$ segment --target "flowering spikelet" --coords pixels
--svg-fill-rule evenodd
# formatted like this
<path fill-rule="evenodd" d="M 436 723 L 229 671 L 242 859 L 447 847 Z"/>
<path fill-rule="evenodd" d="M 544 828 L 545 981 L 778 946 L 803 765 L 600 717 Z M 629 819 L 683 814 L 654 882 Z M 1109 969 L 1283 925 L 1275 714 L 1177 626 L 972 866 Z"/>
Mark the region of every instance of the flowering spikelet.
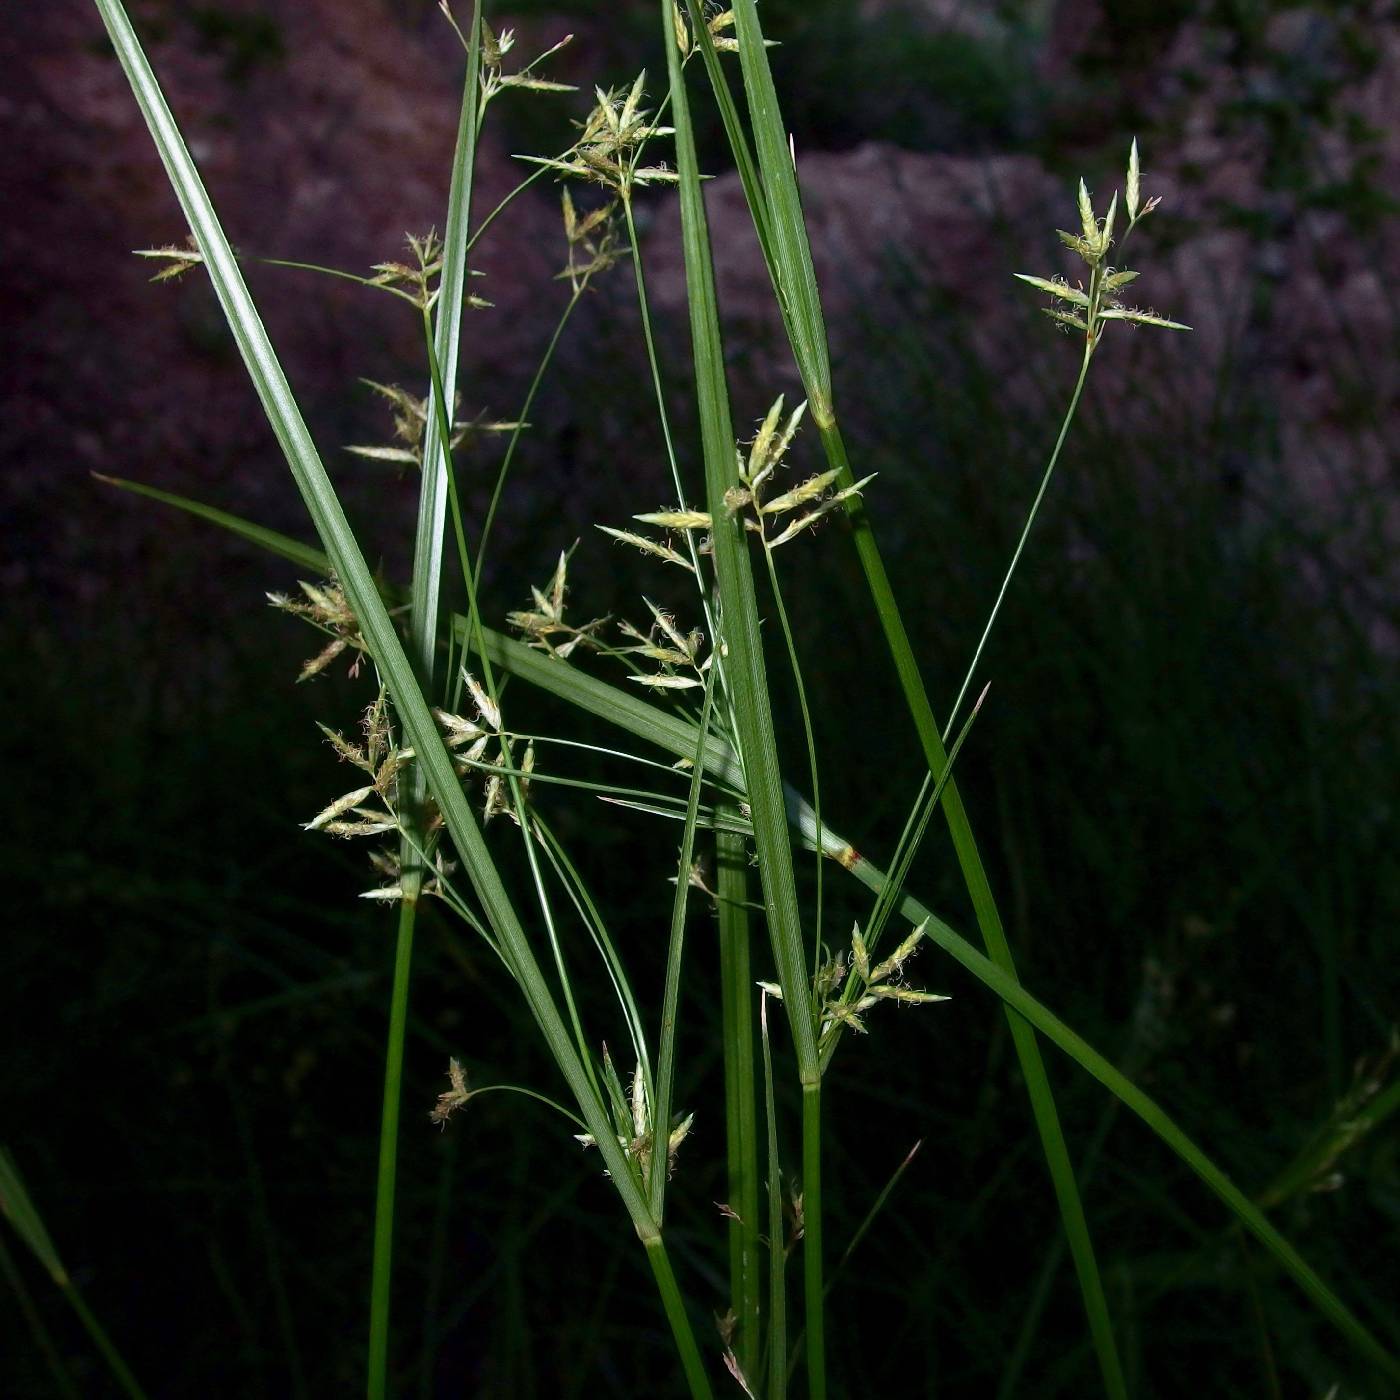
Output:
<path fill-rule="evenodd" d="M 1092 353 L 1102 336 L 1105 322 L 1118 321 L 1175 330 L 1190 330 L 1189 326 L 1142 309 L 1123 305 L 1114 294 L 1138 276 L 1137 271 L 1111 268 L 1106 260 L 1113 245 L 1119 198 L 1115 190 L 1102 221 L 1097 217 L 1088 187 L 1081 178 L 1076 194 L 1081 227 L 1080 233 L 1057 230 L 1058 238 L 1089 267 L 1089 288 L 1071 286 L 1063 277 L 1045 278 L 1018 273 L 1013 276 L 1048 296 L 1052 305 L 1041 309 L 1061 327 L 1082 332 L 1086 341 L 1086 355 Z M 1124 242 L 1137 224 L 1160 204 L 1160 196 L 1141 202 L 1139 151 L 1134 139 L 1129 156 L 1124 203 L 1128 222 L 1123 234 Z"/>

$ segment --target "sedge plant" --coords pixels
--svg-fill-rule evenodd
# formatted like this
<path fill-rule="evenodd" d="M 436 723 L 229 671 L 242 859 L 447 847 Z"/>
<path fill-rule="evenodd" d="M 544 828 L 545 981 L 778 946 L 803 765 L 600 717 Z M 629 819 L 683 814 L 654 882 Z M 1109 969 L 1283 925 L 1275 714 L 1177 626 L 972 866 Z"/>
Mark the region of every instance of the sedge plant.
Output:
<path fill-rule="evenodd" d="M 795 1374 L 814 1398 L 852 1382 L 828 1373 L 824 1076 L 848 1035 L 868 1034 L 883 1002 L 930 1007 L 944 996 L 908 982 L 916 954 L 936 947 L 994 994 L 1005 1008 L 1077 1272 L 1106 1394 L 1127 1394 L 1087 1222 L 1038 1042 L 1048 1039 L 1175 1151 L 1361 1354 L 1394 1377 L 1398 1363 L 1250 1200 L 1168 1114 L 1021 985 L 952 771 L 976 733 L 977 705 L 961 711 L 1072 421 L 1090 361 L 1109 321 L 1175 325 L 1115 300 L 1130 277 L 1108 265 L 1117 202 L 1099 222 L 1084 191 L 1075 251 L 1090 269 L 1088 287 L 1035 278 L 1060 323 L 1086 337 L 1080 379 L 1009 570 L 943 728 L 937 725 L 870 523 L 868 477 L 856 478 L 841 434 L 820 297 L 794 166 L 754 0 L 717 14 L 695 1 L 659 5 L 666 78 L 658 101 L 642 76 L 598 90 L 572 144 L 533 165 L 514 193 L 472 227 L 473 165 L 488 104 L 503 91 L 568 92 L 531 65 L 511 66 L 512 35 L 493 31 L 479 4 L 458 31 L 465 53 L 465 82 L 444 236 L 414 236 L 407 261 L 378 263 L 367 276 L 321 268 L 410 305 L 423 331 L 424 393 L 376 385 L 395 415 L 395 444 L 353 450 L 420 473 L 412 575 L 403 593 L 370 571 L 368 540 L 351 525 L 243 279 L 242 271 L 120 0 L 95 0 L 190 227 L 190 245 L 143 250 L 174 272 L 206 271 L 319 539 L 319 549 L 153 488 L 118 482 L 232 530 L 297 566 L 300 592 L 273 601 L 326 636 L 302 674 L 319 675 L 344 658 L 373 682 L 360 734 L 324 733 L 356 778 L 305 825 L 317 833 L 382 842 L 371 899 L 398 905 L 372 1249 L 366 1394 L 387 1395 L 392 1347 L 393 1227 L 415 922 L 430 898 L 479 936 L 523 1001 L 563 1089 L 477 1083 L 456 1056 L 431 1119 L 452 1130 L 479 1093 L 510 1089 L 545 1103 L 606 1173 L 650 1267 L 688 1393 L 708 1398 L 719 1384 L 780 1398 Z M 689 616 L 644 597 L 641 623 L 572 616 L 566 540 L 550 577 L 506 618 L 516 638 L 487 625 L 483 561 L 536 396 L 571 314 L 596 279 L 625 258 L 631 265 L 672 503 L 605 530 L 690 591 Z M 810 700 L 783 582 L 783 550 L 813 547 L 817 525 L 840 513 L 848 522 L 927 768 L 887 873 L 834 832 L 828 814 L 840 798 L 822 787 Z M 469 382 L 463 315 L 490 309 L 470 288 L 474 242 L 520 192 L 544 178 L 574 183 L 560 191 L 569 297 L 520 412 L 510 420 L 462 419 L 458 404 Z M 802 379 L 806 402 L 789 409 L 780 399 L 743 442 L 736 435 L 689 87 L 697 55 L 710 81 Z M 715 907 L 722 1026 L 728 1285 L 717 1336 L 697 1328 L 701 1280 L 678 1275 L 668 1244 L 668 1182 L 686 1166 L 694 1112 L 678 1101 L 679 1065 L 693 1047 L 685 1017 L 697 959 L 688 936 L 701 898 Z M 677 839 L 660 988 L 643 988 L 629 974 L 627 948 L 550 818 L 550 802 L 571 787 L 648 815 Z M 703 484 L 686 487 L 687 450 L 673 423 L 633 207 L 636 190 L 674 186 L 680 207 L 689 327 L 685 380 L 691 390 Z M 590 748 L 632 765 L 634 784 L 573 777 L 564 760 L 572 740 L 514 728 L 507 678 L 602 719 L 655 753 Z M 905 889 L 936 809 L 943 809 L 986 953 Z M 827 871 L 841 869 L 874 901 L 847 937 L 828 938 L 823 904 Z M 470 518 L 462 463 L 496 433 L 509 439 L 483 519 Z M 781 766 L 774 710 L 790 683 L 808 763 L 798 782 Z M 624 1035 L 610 1044 L 590 1027 L 583 978 L 597 977 Z M 801 1093 L 800 1146 L 785 1143 L 776 1084 L 786 1073 Z M 804 419 L 814 427 L 825 466 L 793 476 Z M 802 1314 L 791 1316 L 786 1274 L 790 1254 L 801 1252 Z M 1144 214 L 1134 145 L 1125 203 L 1129 228 Z M 737 55 L 747 116 L 733 99 L 722 56 Z M 803 903 L 797 865 L 811 854 L 815 902 Z M 873 1201 L 841 1257 L 848 1257 L 890 1193 Z M 697 853 L 713 840 L 716 874 L 711 889 Z M 769 1002 L 781 1002 L 790 1052 L 785 1057 Z M 621 668 L 621 686 L 592 674 L 593 661 Z M 442 605 L 448 585 L 466 600 L 460 613 Z M 674 166 L 655 149 L 674 137 Z M 926 951 L 920 982 L 938 979 Z"/>

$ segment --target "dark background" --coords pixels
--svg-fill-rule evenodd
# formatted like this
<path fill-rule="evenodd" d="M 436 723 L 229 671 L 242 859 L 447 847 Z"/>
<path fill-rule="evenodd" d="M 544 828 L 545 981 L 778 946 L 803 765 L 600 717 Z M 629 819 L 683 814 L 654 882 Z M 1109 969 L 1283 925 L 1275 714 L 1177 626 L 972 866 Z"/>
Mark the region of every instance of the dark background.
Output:
<path fill-rule="evenodd" d="M 1197 327 L 1190 338 L 1130 331 L 1106 341 L 1050 500 L 982 671 L 994 683 L 960 774 L 1027 985 L 1156 1096 L 1250 1194 L 1264 1194 L 1365 1072 L 1384 1085 L 1397 1015 L 1396 505 L 1400 24 L 1394 4 L 1182 0 L 1021 5 L 764 0 L 831 324 L 838 406 L 896 582 L 937 709 L 951 702 L 1052 442 L 1078 359 L 1009 274 L 1064 272 L 1053 229 L 1073 221 L 1073 180 L 1109 191 L 1135 134 L 1160 211 L 1134 237 L 1144 302 Z M 351 1394 L 361 1383 L 391 917 L 354 898 L 374 880 L 361 851 L 296 829 L 346 784 L 312 720 L 347 725 L 369 698 L 366 679 L 293 680 L 316 638 L 263 603 L 296 572 L 208 528 L 96 485 L 91 470 L 145 479 L 309 538 L 303 512 L 203 281 L 156 287 L 130 249 L 182 239 L 182 222 L 93 8 L 70 1 L 6 11 L 0 104 L 5 408 L 0 417 L 8 933 L 0 950 L 1 1127 L 70 1270 L 153 1396 Z M 425 1120 L 454 1052 L 475 1078 L 560 1088 L 510 987 L 470 937 L 433 911 L 419 937 L 403 1128 L 394 1364 L 403 1395 L 675 1394 L 670 1344 L 633 1236 L 597 1170 L 545 1112 L 504 1094 L 482 1100 L 439 1135 Z M 913 980 L 955 996 L 947 1006 L 878 1017 L 869 1040 L 844 1044 L 829 1093 L 832 1260 L 914 1140 L 925 1146 L 831 1296 L 840 1393 L 994 1396 L 1039 1284 L 1047 1301 L 1016 1394 L 1092 1395 L 1097 1378 L 1070 1269 L 1045 1273 L 1057 1217 L 998 1006 L 931 949 Z M 365 269 L 444 216 L 461 55 L 431 3 L 144 3 L 131 9 L 231 236 L 242 250 Z M 1094 1157 L 1085 1195 L 1135 1395 L 1380 1396 L 1385 1392 L 1171 1154 L 1053 1050 L 1048 1060 L 1073 1151 Z M 670 499 L 625 267 L 574 318 L 534 413 L 488 576 L 484 608 L 498 623 L 574 540 L 573 613 L 631 615 L 669 586 L 592 530 Z M 831 820 L 877 858 L 891 851 L 917 780 L 916 749 L 846 541 L 832 528 L 781 555 L 816 711 Z M 413 315 L 342 283 L 253 267 L 252 285 L 339 486 L 392 573 L 404 574 L 416 482 L 337 452 L 339 443 L 387 441 L 388 419 L 357 375 L 423 389 Z M 482 244 L 493 309 L 468 320 L 463 412 L 513 417 L 564 299 L 556 194 L 541 185 Z M 1384 1121 L 1272 1217 L 1392 1347 L 1400 1181 L 1393 1127 Z M 679 1102 L 698 1112 L 670 1208 L 680 1270 L 698 1310 L 723 1299 L 722 1146 L 714 950 L 701 912 L 692 919 Z M 579 799 L 550 799 L 644 989 L 659 986 L 672 836 Z M 738 426 L 796 387 L 733 177 L 710 186 Z M 591 87 L 663 69 L 653 5 L 513 5 L 525 56 L 574 31 L 552 74 Z M 510 97 L 492 109 L 479 165 L 478 211 L 515 183 L 511 152 L 562 148 L 582 97 Z M 643 200 L 643 238 L 686 462 L 684 289 L 670 197 Z M 49 1283 L 8 1234 L 21 1280 L 86 1396 L 110 1385 Z M 0 1307 L 0 1390 L 21 1397 L 54 1393 L 13 1298 Z M 946 838 L 936 823 L 910 884 L 959 928 L 972 928 Z M 488 440 L 461 459 L 478 519 L 500 447 Z M 587 736 L 581 723 L 520 694 L 520 719 Z M 698 84 L 707 169 L 729 166 Z M 830 931 L 865 912 L 833 881 Z"/>

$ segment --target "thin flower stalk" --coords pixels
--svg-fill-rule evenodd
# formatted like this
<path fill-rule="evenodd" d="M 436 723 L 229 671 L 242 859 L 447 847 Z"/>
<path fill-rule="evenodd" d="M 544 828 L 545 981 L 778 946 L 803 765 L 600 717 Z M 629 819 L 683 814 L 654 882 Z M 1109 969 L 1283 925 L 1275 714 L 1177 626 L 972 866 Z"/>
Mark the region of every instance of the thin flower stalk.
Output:
<path fill-rule="evenodd" d="M 1102 221 L 1096 216 L 1087 186 L 1081 178 L 1078 189 L 1081 232 L 1057 231 L 1062 242 L 1084 261 L 1090 273 L 1089 287 L 1072 286 L 1064 279 L 1047 279 L 1019 273 L 1014 276 L 1050 296 L 1051 305 L 1043 309 L 1061 328 L 1083 333 L 1083 351 L 1077 378 L 1053 448 L 994 603 L 950 712 L 941 738 L 946 745 L 1004 601 L 1050 483 L 1079 406 L 1093 357 L 1109 324 L 1115 321 L 1174 330 L 1190 330 L 1188 326 L 1147 311 L 1124 306 L 1116 294 L 1140 275 L 1134 270 L 1112 268 L 1106 261 L 1113 246 L 1118 197 L 1115 191 Z M 1140 172 L 1138 146 L 1132 141 L 1126 181 L 1128 222 L 1121 241 L 1125 242 L 1140 221 L 1159 205 L 1159 196 L 1139 204 Z"/>
<path fill-rule="evenodd" d="M 397 880 L 402 894 L 396 938 L 389 1024 L 387 1034 L 376 1193 L 366 1390 L 369 1400 L 382 1400 L 388 1388 L 393 1241 L 404 1052 L 417 906 L 425 872 L 418 852 L 427 847 L 427 781 L 421 767 L 415 764 L 409 778 Z M 434 329 L 436 358 L 443 367 L 443 383 L 431 386 L 429 398 L 456 383 L 462 305 L 467 281 L 466 251 L 479 121 L 477 100 L 481 43 L 481 4 L 474 5 L 449 201 L 447 232 L 439 284 L 442 290 Z M 425 434 L 413 564 L 408 656 L 423 692 L 432 694 L 439 619 L 445 482 L 452 433 L 449 420 L 445 434 Z"/>

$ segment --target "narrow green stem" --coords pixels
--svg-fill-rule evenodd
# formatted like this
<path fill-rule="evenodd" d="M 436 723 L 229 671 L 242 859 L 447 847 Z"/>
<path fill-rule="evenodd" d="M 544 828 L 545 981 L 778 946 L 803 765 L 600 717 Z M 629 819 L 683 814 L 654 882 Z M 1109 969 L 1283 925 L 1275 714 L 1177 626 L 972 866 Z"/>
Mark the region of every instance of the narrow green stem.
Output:
<path fill-rule="evenodd" d="M 423 326 L 431 377 L 428 397 L 431 421 L 444 424 L 440 433 L 425 433 L 415 533 L 407 656 L 423 695 L 432 696 L 440 606 L 444 519 L 444 490 L 450 466 L 451 425 L 460 343 L 460 325 L 467 278 L 467 238 L 479 126 L 478 86 L 482 30 L 482 4 L 475 3 L 453 161 L 436 319 L 423 309 Z M 375 1212 L 366 1388 L 369 1400 L 383 1400 L 387 1387 L 398 1128 L 413 937 L 424 868 L 431 858 L 431 843 L 424 820 L 428 786 L 422 766 L 415 764 L 402 787 L 400 862 L 401 903 L 388 1034 Z"/>
<path fill-rule="evenodd" d="M 946 783 L 951 780 L 955 763 L 979 711 L 973 710 L 949 753 L 948 761 L 935 784 L 930 772 L 925 773 L 918 796 L 907 820 L 890 867 L 889 877 L 879 890 L 863 936 L 871 953 L 877 948 L 886 924 L 896 908 L 910 869 Z M 825 1073 L 843 1034 L 844 1024 L 839 1019 L 827 1030 L 822 1047 L 821 1069 Z M 842 1006 L 851 1005 L 864 992 L 865 984 L 853 975 L 845 980 L 839 999 Z M 823 831 L 818 815 L 813 808 L 812 819 L 815 831 Z M 831 855 L 819 839 L 813 849 Z"/>
<path fill-rule="evenodd" d="M 399 288 L 384 285 L 364 276 L 329 266 L 296 260 L 268 257 L 259 257 L 255 260 L 263 265 L 292 270 L 304 270 L 348 281 L 365 288 L 387 293 L 414 305 L 414 298 Z"/>
<path fill-rule="evenodd" d="M 1035 1033 L 1009 1005 L 1004 1008 L 1069 1242 L 1108 1394 L 1118 1400 L 1127 1394 L 1113 1337 L 1103 1285 L 1053 1095 Z M 930 771 L 941 776 L 948 765 L 947 753 L 863 503 L 855 496 L 848 506 L 857 551 L 888 647 Z M 1015 965 L 1002 922 L 956 781 L 949 777 L 943 789 L 942 804 L 963 879 L 972 901 L 978 927 L 992 962 L 1018 986 Z M 829 464 L 839 471 L 838 485 L 853 485 L 854 479 L 838 425 L 820 429 Z"/>
<path fill-rule="evenodd" d="M 565 1118 L 571 1126 L 586 1132 L 587 1124 L 577 1115 L 556 1100 L 548 1096 L 523 1086 L 511 1084 L 492 1084 L 470 1090 L 469 1097 L 473 1099 L 492 1092 L 507 1092 L 529 1099 L 551 1109 Z"/>
<path fill-rule="evenodd" d="M 786 1263 L 782 1201 L 782 1185 L 779 1153 L 771 1049 L 767 1020 L 767 997 L 765 993 L 760 999 L 760 1020 L 766 1118 L 768 1231 L 769 1257 L 768 1400 L 784 1400 L 787 1388 Z"/>
<path fill-rule="evenodd" d="M 659 1233 L 644 1239 L 648 1260 L 652 1268 L 692 1396 L 696 1400 L 713 1400 L 713 1393 L 663 1240 Z"/>
<path fill-rule="evenodd" d="M 115 1380 L 124 1392 L 134 1400 L 146 1400 L 146 1394 L 106 1332 L 91 1311 L 75 1285 L 68 1279 L 61 1284 L 64 1294 L 108 1366 Z"/>
<path fill-rule="evenodd" d="M 482 221 L 467 241 L 467 251 L 470 252 L 494 221 L 517 196 L 550 171 L 548 167 L 542 165 L 506 194 Z"/>
<path fill-rule="evenodd" d="M 821 797 L 816 744 L 807 694 L 794 636 L 777 573 L 773 548 L 769 545 L 765 529 L 762 538 L 764 556 L 798 698 L 804 733 L 812 790 L 812 803 L 818 824 L 821 820 Z M 821 965 L 824 904 L 824 857 L 818 850 L 815 855 L 815 908 L 813 954 L 813 977 Z M 762 516 L 758 522 L 763 526 Z"/>
<path fill-rule="evenodd" d="M 587 285 L 586 281 L 573 292 L 553 332 L 532 380 L 497 476 L 478 543 L 474 574 L 474 585 L 479 591 L 481 582 L 487 546 L 507 477 L 513 463 L 515 452 L 539 388 L 551 362 L 562 334 Z"/>
<path fill-rule="evenodd" d="M 817 1082 L 803 1084 L 802 1136 L 803 1140 L 803 1244 L 806 1344 L 810 1400 L 825 1400 L 827 1392 L 824 1314 L 823 1213 L 821 1166 L 821 1084 Z"/>
<path fill-rule="evenodd" d="M 652 1073 L 640 1012 L 617 950 L 599 910 L 580 873 L 564 847 L 538 812 L 532 812 L 533 828 L 541 840 L 545 851 L 599 952 L 627 1023 L 630 1042 L 637 1061 L 642 1068 L 645 1080 L 650 1084 Z"/>
<path fill-rule="evenodd" d="M 998 1385 L 997 1400 L 1012 1400 L 1020 1391 L 1020 1379 L 1045 1308 L 1053 1294 L 1053 1288 L 1067 1244 L 1064 1232 L 1056 1232 L 1036 1280 L 1022 1325 Z M 1093 1137 L 1078 1168 L 1077 1179 L 1086 1188 L 1092 1179 L 1099 1157 L 1120 1107 L 1119 1099 L 1110 1098 L 1103 1111 Z M 1131 1055 L 1123 1061 L 1126 1069 L 1136 1072 Z"/>
<path fill-rule="evenodd" d="M 691 779 L 678 865 L 664 986 L 657 1071 L 652 1108 L 652 1145 L 649 1192 L 652 1213 L 659 1225 L 663 1222 L 666 1184 L 669 1172 L 669 1155 L 679 999 L 686 916 L 699 800 L 704 777 L 704 755 L 708 737 L 716 679 L 712 673 L 707 681 L 697 744 L 692 760 Z"/>
<path fill-rule="evenodd" d="M 761 1348 L 761 1301 L 759 1176 L 755 1084 L 756 1074 L 749 941 L 747 847 L 744 837 L 720 829 L 716 834 L 718 917 L 726 1131 L 728 1203 L 738 1218 L 729 1220 L 731 1303 L 738 1325 L 736 1354 L 746 1376 L 755 1377 Z M 734 803 L 721 803 L 717 810 L 738 817 Z"/>
<path fill-rule="evenodd" d="M 387 1392 L 388 1353 L 398 1137 L 411 966 L 417 907 L 416 892 L 413 898 L 405 896 L 400 904 L 386 1051 L 374 1227 L 367 1396 L 371 1400 L 382 1400 Z"/>
<path fill-rule="evenodd" d="M 662 381 L 638 237 L 629 193 L 624 192 L 622 201 L 630 248 L 639 310 L 653 391 L 678 509 L 687 509 L 687 497 L 681 477 Z M 684 534 L 690 562 L 695 572 L 701 604 L 711 638 L 716 639 L 717 635 L 711 603 L 702 581 L 698 545 L 694 532 L 687 530 Z M 717 651 L 715 664 L 722 667 L 722 660 Z M 721 669 L 721 683 L 725 675 Z"/>
<path fill-rule="evenodd" d="M 601 1105 L 603 1098 L 563 958 L 538 861 L 520 778 L 515 771 L 507 771 L 505 776 L 552 951 L 580 1065 Z M 436 430 L 444 446 L 442 457 L 445 469 L 447 493 L 473 637 L 483 639 L 485 634 L 478 603 L 477 573 L 472 567 L 466 537 L 461 501 L 450 450 L 450 432 L 439 362 L 430 339 L 428 345 L 436 408 Z M 479 649 L 484 690 L 499 709 L 499 693 L 490 659 L 484 649 Z M 503 749 L 507 739 L 503 734 L 499 739 Z"/>
<path fill-rule="evenodd" d="M 1046 494 L 1080 401 L 1085 384 L 1095 342 L 1090 338 L 1086 344 L 1077 380 L 1055 444 L 1000 588 L 961 686 L 949 714 L 942 736 L 942 743 L 946 745 L 1004 601 L 1042 503 Z"/>

